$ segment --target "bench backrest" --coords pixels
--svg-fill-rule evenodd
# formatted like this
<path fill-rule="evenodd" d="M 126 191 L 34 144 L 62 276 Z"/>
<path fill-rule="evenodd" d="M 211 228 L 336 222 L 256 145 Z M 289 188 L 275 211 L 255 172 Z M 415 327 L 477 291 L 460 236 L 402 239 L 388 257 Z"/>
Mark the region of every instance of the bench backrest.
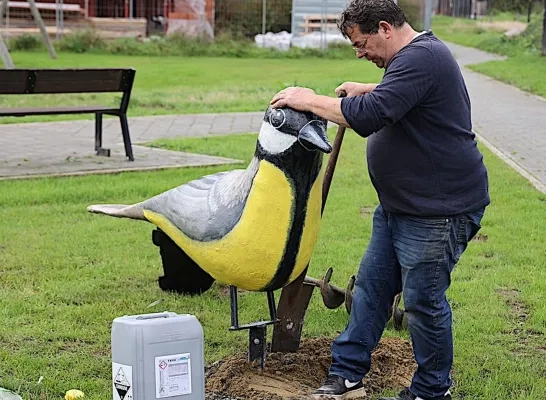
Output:
<path fill-rule="evenodd" d="M 130 92 L 132 88 L 135 73 L 135 69 L 14 69 L 10 70 L 0 70 L 0 94 L 49 94 L 82 93 L 119 92 Z"/>

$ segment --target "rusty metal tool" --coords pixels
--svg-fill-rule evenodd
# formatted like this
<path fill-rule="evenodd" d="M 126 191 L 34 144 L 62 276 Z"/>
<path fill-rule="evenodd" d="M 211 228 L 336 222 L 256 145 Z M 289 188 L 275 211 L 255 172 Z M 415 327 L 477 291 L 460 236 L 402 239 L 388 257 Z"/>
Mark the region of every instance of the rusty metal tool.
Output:
<path fill-rule="evenodd" d="M 296 352 L 299 348 L 302 329 L 306 311 L 308 306 L 315 286 L 309 283 L 305 283 L 305 279 L 308 269 L 308 265 L 297 279 L 282 289 L 277 310 L 278 323 L 274 325 L 271 346 L 271 352 Z M 346 128 L 343 126 L 339 126 L 334 140 L 332 152 L 329 157 L 324 177 L 322 189 L 322 202 L 321 215 L 323 214 L 325 206 Z M 345 97 L 347 93 L 341 93 L 338 97 Z"/>
<path fill-rule="evenodd" d="M 332 309 L 337 308 L 342 305 L 346 298 L 345 290 L 333 285 L 329 283 L 332 275 L 333 271 L 332 267 L 329 267 L 326 273 L 322 279 L 318 279 L 308 276 L 305 277 L 305 283 L 309 283 L 314 285 L 320 289 L 324 304 L 327 308 Z"/>
<path fill-rule="evenodd" d="M 345 306 L 348 314 L 352 313 L 351 312 L 352 303 L 353 297 L 353 293 L 352 291 L 354 287 L 356 278 L 353 274 L 350 279 L 347 287 L 345 293 Z"/>
<path fill-rule="evenodd" d="M 392 307 L 392 312 L 391 310 L 392 316 L 393 326 L 397 331 L 401 331 L 403 328 L 403 326 L 404 310 L 403 310 L 399 308 L 399 304 L 401 299 L 402 293 L 400 293 L 395 296 Z"/>

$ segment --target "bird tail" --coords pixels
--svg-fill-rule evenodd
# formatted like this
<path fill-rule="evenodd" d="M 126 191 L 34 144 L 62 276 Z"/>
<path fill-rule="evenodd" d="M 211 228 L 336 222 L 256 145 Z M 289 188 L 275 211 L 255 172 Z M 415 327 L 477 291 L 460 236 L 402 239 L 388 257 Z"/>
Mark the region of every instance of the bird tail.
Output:
<path fill-rule="evenodd" d="M 87 210 L 92 213 L 102 214 L 120 218 L 127 218 L 139 220 L 147 220 L 144 215 L 144 211 L 142 207 L 138 205 L 127 205 L 105 204 L 101 204 L 97 205 L 91 205 L 87 207 Z"/>

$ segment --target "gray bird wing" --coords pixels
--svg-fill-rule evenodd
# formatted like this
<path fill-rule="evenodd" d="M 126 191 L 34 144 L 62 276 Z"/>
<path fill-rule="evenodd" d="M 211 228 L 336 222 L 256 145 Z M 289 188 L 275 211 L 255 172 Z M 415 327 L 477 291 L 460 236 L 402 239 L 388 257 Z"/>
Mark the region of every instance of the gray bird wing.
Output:
<path fill-rule="evenodd" d="M 88 207 L 89 212 L 106 214 L 112 216 L 146 220 L 143 210 L 148 210 L 162 215 L 166 218 L 183 233 L 194 240 L 205 241 L 217 240 L 226 235 L 236 225 L 242 213 L 256 173 L 258 168 L 258 160 L 254 159 L 246 170 L 235 170 L 208 175 L 169 190 L 142 202 L 130 206 L 124 205 L 96 205 Z"/>

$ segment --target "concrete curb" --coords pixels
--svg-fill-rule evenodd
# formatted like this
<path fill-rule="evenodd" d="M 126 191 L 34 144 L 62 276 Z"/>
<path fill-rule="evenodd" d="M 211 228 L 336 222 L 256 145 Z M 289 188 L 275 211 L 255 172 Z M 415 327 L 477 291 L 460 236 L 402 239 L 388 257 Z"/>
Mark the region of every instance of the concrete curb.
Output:
<path fill-rule="evenodd" d="M 487 140 L 482 136 L 475 130 L 474 132 L 479 142 L 484 144 L 488 149 L 498 157 L 521 175 L 531 183 L 536 189 L 545 194 L 546 194 L 546 185 L 541 182 L 535 177 L 515 161 L 512 157 L 501 150 Z"/>

